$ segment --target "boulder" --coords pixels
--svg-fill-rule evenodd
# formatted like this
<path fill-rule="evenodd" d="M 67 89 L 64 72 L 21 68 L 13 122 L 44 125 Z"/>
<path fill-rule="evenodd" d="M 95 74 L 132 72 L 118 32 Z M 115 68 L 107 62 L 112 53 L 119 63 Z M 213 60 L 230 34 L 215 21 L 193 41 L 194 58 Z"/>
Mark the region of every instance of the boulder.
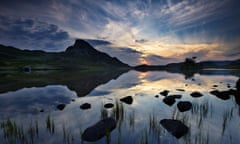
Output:
<path fill-rule="evenodd" d="M 235 95 L 236 91 L 232 89 L 225 91 L 220 91 L 216 90 L 210 91 L 210 94 L 214 95 L 219 98 L 223 100 L 228 100 L 229 99 L 231 95 Z"/>
<path fill-rule="evenodd" d="M 174 136 L 179 139 L 181 137 L 187 133 L 189 128 L 180 121 L 178 120 L 168 119 L 164 119 L 160 121 L 160 124 L 170 133 Z"/>
<path fill-rule="evenodd" d="M 193 92 L 190 94 L 192 97 L 196 97 L 195 98 L 203 96 L 204 95 L 199 92 Z"/>
<path fill-rule="evenodd" d="M 91 108 L 91 104 L 87 103 L 85 103 L 81 105 L 80 108 L 84 110 L 86 109 L 90 109 Z"/>
<path fill-rule="evenodd" d="M 240 92 L 240 79 L 239 78 L 237 82 L 236 83 L 236 87 L 239 94 Z"/>
<path fill-rule="evenodd" d="M 156 98 L 160 97 L 158 96 L 160 95 L 155 95 Z"/>
<path fill-rule="evenodd" d="M 166 96 L 168 95 L 169 91 L 167 90 L 163 90 L 165 91 L 160 92 L 161 95 Z"/>
<path fill-rule="evenodd" d="M 92 142 L 96 141 L 100 139 L 106 135 L 107 135 L 113 130 L 116 128 L 116 120 L 112 118 L 107 118 L 105 119 L 104 119 L 98 122 L 92 126 L 91 126 L 84 130 L 83 134 L 82 135 L 82 139 L 85 141 Z"/>
<path fill-rule="evenodd" d="M 65 107 L 67 105 L 63 104 L 59 104 L 58 106 L 57 104 L 57 109 L 61 110 L 62 111 Z"/>
<path fill-rule="evenodd" d="M 164 103 L 170 106 L 172 106 L 175 102 L 175 98 L 170 96 L 166 97 L 163 99 L 163 101 Z"/>
<path fill-rule="evenodd" d="M 103 106 L 106 108 L 112 108 L 114 105 L 115 104 L 109 103 L 108 103 Z"/>
<path fill-rule="evenodd" d="M 128 96 L 126 97 L 122 98 L 119 100 L 127 104 L 132 104 L 133 100 L 132 96 Z"/>
<path fill-rule="evenodd" d="M 178 108 L 180 112 L 184 112 L 190 110 L 192 107 L 192 103 L 188 101 L 180 101 L 177 105 Z"/>

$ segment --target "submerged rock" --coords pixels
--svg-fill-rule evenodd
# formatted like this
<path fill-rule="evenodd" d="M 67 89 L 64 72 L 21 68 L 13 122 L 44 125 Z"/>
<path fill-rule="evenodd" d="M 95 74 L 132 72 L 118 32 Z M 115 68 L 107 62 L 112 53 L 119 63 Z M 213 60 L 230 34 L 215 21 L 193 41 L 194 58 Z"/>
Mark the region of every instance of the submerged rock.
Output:
<path fill-rule="evenodd" d="M 168 119 L 164 119 L 160 121 L 160 124 L 170 133 L 174 136 L 179 139 L 181 137 L 187 133 L 188 131 L 188 127 L 181 122 L 182 121 L 176 120 Z"/>
<path fill-rule="evenodd" d="M 178 108 L 180 112 L 182 112 L 190 110 L 192 107 L 192 103 L 188 101 L 180 101 L 177 105 Z"/>
<path fill-rule="evenodd" d="M 84 110 L 86 109 L 90 109 L 91 108 L 91 104 L 87 103 L 85 103 L 81 105 L 80 108 Z"/>
<path fill-rule="evenodd" d="M 167 97 L 172 97 L 176 99 L 179 99 L 183 96 L 181 95 L 175 94 L 177 95 L 170 95 Z"/>
<path fill-rule="evenodd" d="M 175 89 L 178 91 L 186 91 L 183 89 Z"/>
<path fill-rule="evenodd" d="M 237 82 L 236 83 L 236 87 L 239 94 L 240 92 L 240 79 L 239 78 Z"/>
<path fill-rule="evenodd" d="M 235 95 L 236 91 L 232 89 L 225 91 L 220 91 L 216 90 L 210 91 L 210 94 L 214 95 L 219 98 L 223 100 L 228 100 L 229 99 L 231 95 Z"/>
<path fill-rule="evenodd" d="M 160 97 L 158 96 L 160 95 L 155 95 L 156 98 Z"/>
<path fill-rule="evenodd" d="M 100 121 L 93 125 L 94 126 L 89 127 L 85 130 L 84 131 L 82 135 L 82 139 L 85 141 L 93 142 L 98 140 L 102 138 L 104 136 L 108 134 L 114 129 L 116 128 L 116 120 L 112 118 L 108 118 L 104 119 Z"/>
<path fill-rule="evenodd" d="M 126 97 L 122 98 L 119 100 L 127 104 L 132 104 L 133 100 L 132 96 L 128 96 Z"/>
<path fill-rule="evenodd" d="M 114 105 L 115 104 L 109 103 L 108 103 L 103 106 L 106 108 L 112 108 Z"/>
<path fill-rule="evenodd" d="M 204 95 L 199 92 L 193 92 L 190 94 L 192 97 L 196 97 L 195 98 L 203 96 Z"/>
<path fill-rule="evenodd" d="M 58 106 L 57 104 L 57 109 L 62 110 L 64 109 L 66 105 L 64 104 L 59 104 Z"/>
<path fill-rule="evenodd" d="M 175 98 L 170 96 L 166 97 L 163 99 L 163 101 L 164 103 L 170 106 L 172 106 L 175 102 Z"/>
<path fill-rule="evenodd" d="M 160 92 L 161 95 L 166 96 L 168 95 L 169 91 L 167 90 L 163 90 L 165 91 Z"/>
<path fill-rule="evenodd" d="M 218 87 L 218 85 L 213 85 L 213 87 Z"/>

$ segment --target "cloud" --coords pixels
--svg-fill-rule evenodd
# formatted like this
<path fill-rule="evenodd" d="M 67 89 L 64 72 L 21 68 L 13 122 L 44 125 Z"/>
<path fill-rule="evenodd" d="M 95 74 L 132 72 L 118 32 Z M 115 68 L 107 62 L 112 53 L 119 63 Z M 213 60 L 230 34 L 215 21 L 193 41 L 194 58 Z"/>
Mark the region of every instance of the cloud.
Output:
<path fill-rule="evenodd" d="M 84 39 L 91 44 L 93 46 L 98 46 L 105 45 L 103 46 L 109 45 L 113 44 L 112 43 L 108 41 L 104 40 L 90 39 Z"/>
<path fill-rule="evenodd" d="M 26 49 L 43 49 L 49 51 L 59 51 L 63 50 L 66 46 L 70 44 L 72 40 L 67 32 L 60 29 L 56 25 L 47 23 L 32 19 L 15 19 L 9 18 L 2 16 L 0 16 L 0 42 L 3 44 L 10 45 Z"/>
<path fill-rule="evenodd" d="M 234 55 L 237 57 L 238 49 L 238 42 L 234 45 L 227 41 L 239 36 L 240 26 L 239 14 L 240 10 L 238 7 L 240 2 L 235 0 L 221 0 L 223 1 L 213 0 L 209 1 L 203 0 L 168 0 L 164 1 L 152 0 L 131 0 L 133 1 L 105 0 L 92 1 L 86 0 L 62 0 L 64 1 L 52 0 L 31 1 L 27 0 L 18 1 L 8 0 L 2 0 L 0 3 L 0 15 L 4 15 L 0 24 L 0 42 L 10 45 L 14 44 L 15 46 L 32 49 L 42 49 L 50 51 L 59 51 L 72 44 L 74 40 L 72 39 L 80 38 L 88 40 L 91 44 L 113 56 L 117 57 L 123 61 L 133 65 L 148 62 L 154 64 L 171 62 L 173 60 L 180 61 L 189 55 L 196 54 L 203 58 L 206 53 L 206 58 L 217 59 L 224 59 Z M 1 36 L 6 34 L 6 38 Z"/>
<path fill-rule="evenodd" d="M 144 43 L 148 41 L 149 40 L 143 39 L 138 39 L 140 40 L 135 40 L 135 42 L 140 43 Z"/>

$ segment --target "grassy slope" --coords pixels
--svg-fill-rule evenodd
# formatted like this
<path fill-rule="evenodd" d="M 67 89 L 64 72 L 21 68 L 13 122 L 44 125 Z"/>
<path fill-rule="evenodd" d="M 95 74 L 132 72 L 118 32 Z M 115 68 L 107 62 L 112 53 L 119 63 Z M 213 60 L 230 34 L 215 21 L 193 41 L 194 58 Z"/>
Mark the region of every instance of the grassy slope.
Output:
<path fill-rule="evenodd" d="M 8 47 L 1 45 L 0 46 L 0 70 L 20 70 L 25 66 L 31 66 L 32 69 L 84 69 L 90 69 L 97 70 L 106 69 L 106 68 L 103 64 L 99 63 L 86 59 L 85 59 L 80 56 L 72 56 L 67 55 L 63 52 L 59 53 L 48 53 L 41 51 L 36 51 L 20 50 L 12 47 Z"/>

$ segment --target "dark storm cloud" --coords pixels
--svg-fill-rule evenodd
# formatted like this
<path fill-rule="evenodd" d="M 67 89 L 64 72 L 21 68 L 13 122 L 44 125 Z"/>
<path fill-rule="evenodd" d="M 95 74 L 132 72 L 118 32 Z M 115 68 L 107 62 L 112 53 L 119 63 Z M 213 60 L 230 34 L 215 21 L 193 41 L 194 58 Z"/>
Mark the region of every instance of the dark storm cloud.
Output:
<path fill-rule="evenodd" d="M 62 50 L 69 44 L 70 38 L 68 33 L 60 29 L 56 25 L 31 19 L 26 19 L 18 18 L 20 19 L 9 18 L 4 16 L 0 16 L 0 42 L 3 44 L 17 46 L 15 47 L 21 46 L 21 48 L 36 49 L 43 49 L 48 51 L 57 50 Z"/>

